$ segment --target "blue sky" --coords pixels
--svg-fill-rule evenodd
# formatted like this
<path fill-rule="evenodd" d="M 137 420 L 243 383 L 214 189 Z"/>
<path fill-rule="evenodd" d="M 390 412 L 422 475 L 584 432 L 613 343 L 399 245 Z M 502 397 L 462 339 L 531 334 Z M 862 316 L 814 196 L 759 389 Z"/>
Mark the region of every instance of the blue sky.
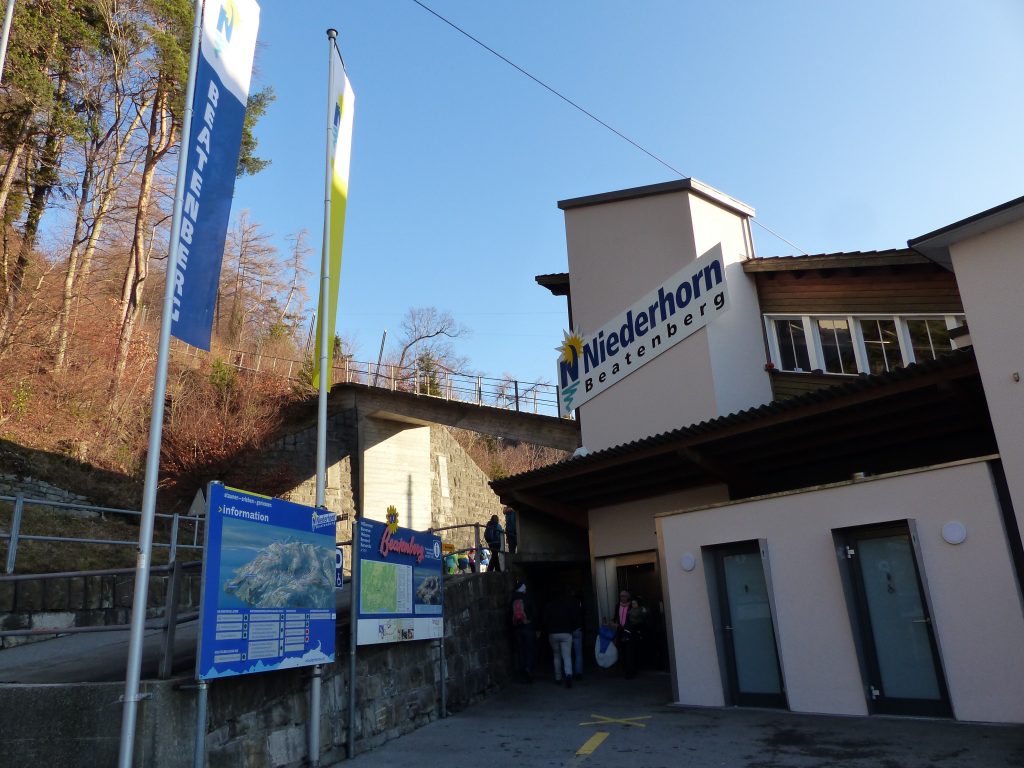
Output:
<path fill-rule="evenodd" d="M 1003 0 L 967 3 L 950 0 L 733 2 L 566 0 L 424 0 L 427 4 L 678 169 L 754 206 L 758 220 L 809 253 L 901 247 L 913 237 L 1024 194 L 1024 2 Z M 318 271 L 323 204 L 327 53 L 326 27 L 334 27 L 357 98 L 338 330 L 356 343 L 358 360 L 375 359 L 382 332 L 397 334 L 401 317 L 412 305 L 448 309 L 473 333 L 456 344 L 475 370 L 495 377 L 507 372 L 524 381 L 553 380 L 557 346 L 566 323 L 564 302 L 535 284 L 534 275 L 567 270 L 564 227 L 557 200 L 676 179 L 672 172 L 573 109 L 409 0 L 264 1 L 254 86 L 273 85 L 278 97 L 258 129 L 260 154 L 274 163 L 259 176 L 238 181 L 234 210 L 248 209 L 286 250 L 286 235 L 306 227 L 315 251 L 309 266 Z M 795 250 L 754 226 L 758 255 L 788 255 Z"/>

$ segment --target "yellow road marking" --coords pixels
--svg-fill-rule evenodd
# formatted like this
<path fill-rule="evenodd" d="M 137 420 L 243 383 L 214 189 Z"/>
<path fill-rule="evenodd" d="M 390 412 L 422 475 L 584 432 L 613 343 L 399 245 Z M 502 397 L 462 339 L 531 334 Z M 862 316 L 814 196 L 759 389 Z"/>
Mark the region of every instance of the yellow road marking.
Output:
<path fill-rule="evenodd" d="M 585 756 L 593 753 L 610 734 L 606 732 L 597 732 L 576 751 L 576 756 Z"/>
<path fill-rule="evenodd" d="M 635 721 L 650 719 L 651 716 L 640 716 L 624 718 L 613 718 L 597 714 L 590 715 L 596 720 L 580 723 L 579 726 L 594 725 L 602 725 L 614 723 L 624 725 L 644 728 L 647 725 Z"/>

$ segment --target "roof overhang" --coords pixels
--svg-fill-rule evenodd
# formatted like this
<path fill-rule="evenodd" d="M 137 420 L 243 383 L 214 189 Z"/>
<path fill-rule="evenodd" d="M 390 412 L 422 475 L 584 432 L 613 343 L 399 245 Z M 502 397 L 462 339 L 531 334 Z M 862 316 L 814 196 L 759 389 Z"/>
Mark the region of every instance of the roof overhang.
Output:
<path fill-rule="evenodd" d="M 612 448 L 490 483 L 504 503 L 525 510 L 534 510 L 586 527 L 588 509 L 659 496 L 709 485 L 726 484 L 733 499 L 848 479 L 854 473 L 877 474 L 995 453 L 997 449 L 973 352 L 964 351 L 882 376 L 861 377 L 841 385 Z"/>
<path fill-rule="evenodd" d="M 568 273 L 553 273 L 535 276 L 535 281 L 541 286 L 547 288 L 554 296 L 568 296 L 570 291 L 570 282 Z"/>
<path fill-rule="evenodd" d="M 743 262 L 744 272 L 753 273 L 792 272 L 810 270 L 833 270 L 866 269 L 888 267 L 931 267 L 931 262 L 921 254 L 909 248 L 880 251 L 860 252 L 848 252 L 824 254 L 753 258 Z"/>
<path fill-rule="evenodd" d="M 1024 197 L 1020 197 L 939 229 L 908 241 L 907 245 L 948 270 L 953 270 L 950 248 L 957 243 L 1019 221 L 1024 219 Z"/>

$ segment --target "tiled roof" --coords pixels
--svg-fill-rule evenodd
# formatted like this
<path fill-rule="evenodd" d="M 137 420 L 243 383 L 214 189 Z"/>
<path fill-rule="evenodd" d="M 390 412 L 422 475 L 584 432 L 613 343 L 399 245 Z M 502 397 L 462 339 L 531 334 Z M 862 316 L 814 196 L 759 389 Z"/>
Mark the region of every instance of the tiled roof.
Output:
<path fill-rule="evenodd" d="M 907 248 L 876 251 L 857 251 L 794 256 L 769 257 L 750 259 L 742 263 L 746 272 L 765 272 L 813 269 L 843 269 L 861 267 L 873 267 L 928 264 L 929 260 L 914 250 Z"/>

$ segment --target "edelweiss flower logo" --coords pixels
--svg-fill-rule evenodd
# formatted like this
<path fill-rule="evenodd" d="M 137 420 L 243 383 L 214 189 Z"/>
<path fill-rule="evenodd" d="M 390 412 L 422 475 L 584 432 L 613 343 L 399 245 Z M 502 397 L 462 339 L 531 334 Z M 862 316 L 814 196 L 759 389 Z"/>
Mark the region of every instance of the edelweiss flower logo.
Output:
<path fill-rule="evenodd" d="M 386 518 L 389 530 L 392 535 L 396 533 L 398 526 L 398 513 L 396 507 L 392 505 L 387 508 L 387 514 Z"/>

